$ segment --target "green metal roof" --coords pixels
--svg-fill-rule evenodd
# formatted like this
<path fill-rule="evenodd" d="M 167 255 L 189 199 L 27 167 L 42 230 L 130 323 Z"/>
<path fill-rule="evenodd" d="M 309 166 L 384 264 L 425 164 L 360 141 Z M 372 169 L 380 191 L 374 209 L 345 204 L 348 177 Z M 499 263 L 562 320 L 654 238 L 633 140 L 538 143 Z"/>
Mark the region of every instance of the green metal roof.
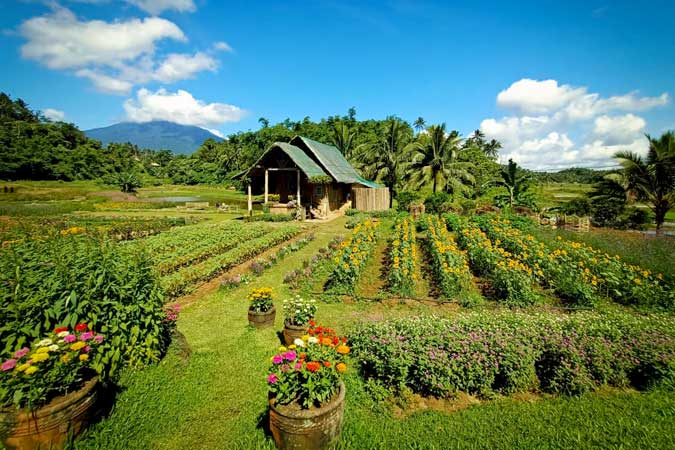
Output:
<path fill-rule="evenodd" d="M 350 184 L 355 183 L 362 184 L 368 187 L 378 188 L 382 186 L 374 182 L 366 180 L 360 176 L 337 148 L 333 146 L 324 144 L 302 136 L 296 136 L 290 142 L 295 146 L 302 146 L 310 150 L 319 162 L 337 182 Z"/>
<path fill-rule="evenodd" d="M 274 142 L 261 156 L 251 168 L 244 173 L 250 172 L 250 170 L 260 163 L 269 152 L 276 148 L 280 149 L 289 156 L 289 157 L 305 174 L 308 178 L 324 176 L 328 176 L 319 165 L 306 154 L 305 151 L 300 148 L 290 144 L 281 142 Z"/>

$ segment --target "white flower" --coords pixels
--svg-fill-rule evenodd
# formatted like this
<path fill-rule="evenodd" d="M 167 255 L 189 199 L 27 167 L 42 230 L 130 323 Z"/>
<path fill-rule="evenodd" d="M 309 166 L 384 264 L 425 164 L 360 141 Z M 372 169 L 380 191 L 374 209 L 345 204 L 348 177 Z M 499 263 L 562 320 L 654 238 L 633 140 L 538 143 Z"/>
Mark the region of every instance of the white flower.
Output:
<path fill-rule="evenodd" d="M 44 339 L 40 341 L 39 341 L 37 345 L 40 347 L 42 347 L 49 346 L 53 344 L 53 341 L 50 339 Z"/>
<path fill-rule="evenodd" d="M 312 336 L 308 338 L 308 343 L 314 344 L 318 343 L 318 338 L 313 336 Z"/>
<path fill-rule="evenodd" d="M 48 347 L 50 351 L 55 352 L 53 351 L 57 351 L 59 350 L 59 346 L 55 344 L 53 344 Z"/>
<path fill-rule="evenodd" d="M 297 337 L 294 341 L 294 344 L 299 347 L 305 347 L 305 344 L 303 340 L 298 338 Z"/>
<path fill-rule="evenodd" d="M 58 333 L 57 336 L 62 338 L 68 335 L 70 333 L 67 331 L 62 331 Z"/>

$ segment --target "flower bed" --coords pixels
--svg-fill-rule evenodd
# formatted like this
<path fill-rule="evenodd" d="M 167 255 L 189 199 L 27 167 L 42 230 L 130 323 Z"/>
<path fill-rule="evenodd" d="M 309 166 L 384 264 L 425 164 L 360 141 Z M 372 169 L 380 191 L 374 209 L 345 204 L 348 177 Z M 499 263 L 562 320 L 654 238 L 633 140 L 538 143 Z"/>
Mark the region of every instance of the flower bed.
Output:
<path fill-rule="evenodd" d="M 389 262 L 390 264 L 388 276 L 388 287 L 391 292 L 403 296 L 413 296 L 416 278 L 417 263 L 416 242 L 416 232 L 414 224 L 408 216 L 401 218 L 397 218 L 394 224 L 394 230 L 390 246 Z"/>
<path fill-rule="evenodd" d="M 455 241 L 449 234 L 444 220 L 434 216 L 426 216 L 428 236 L 427 242 L 427 250 L 431 259 L 431 268 L 442 295 L 447 298 L 454 298 L 469 291 L 471 284 L 471 274 L 465 252 L 459 250 Z"/>
<path fill-rule="evenodd" d="M 330 276 L 327 285 L 329 290 L 340 293 L 353 293 L 357 282 L 373 251 L 376 241 L 376 231 L 380 223 L 367 219 L 356 224 L 353 229 L 351 234 L 346 240 L 342 242 L 334 257 L 335 267 Z"/>
<path fill-rule="evenodd" d="M 410 390 L 419 394 L 446 397 L 459 391 L 490 397 L 496 393 L 507 394 L 516 392 L 539 391 L 574 395 L 606 385 L 622 387 L 629 385 L 641 389 L 663 382 L 675 382 L 675 323 L 671 317 L 657 316 L 602 315 L 592 312 L 581 312 L 568 316 L 541 313 L 534 315 L 510 311 L 463 314 L 451 320 L 434 317 L 403 318 L 386 322 L 361 324 L 349 336 L 354 356 L 366 378 L 373 380 L 395 393 Z"/>
<path fill-rule="evenodd" d="M 291 289 L 299 289 L 304 282 L 312 278 L 316 271 L 328 260 L 333 257 L 334 253 L 340 248 L 340 244 L 344 241 L 344 236 L 334 236 L 327 246 L 319 249 L 317 253 L 310 259 L 303 261 L 302 268 L 296 269 L 286 273 L 283 280 L 284 284 L 288 284 Z"/>
<path fill-rule="evenodd" d="M 539 300 L 539 296 L 534 289 L 536 282 L 532 268 L 519 261 L 514 255 L 501 247 L 492 243 L 481 229 L 466 221 L 457 222 L 453 219 L 452 223 L 458 228 L 458 243 L 467 253 L 472 269 L 489 280 L 497 297 L 512 305 L 523 306 L 531 305 Z"/>

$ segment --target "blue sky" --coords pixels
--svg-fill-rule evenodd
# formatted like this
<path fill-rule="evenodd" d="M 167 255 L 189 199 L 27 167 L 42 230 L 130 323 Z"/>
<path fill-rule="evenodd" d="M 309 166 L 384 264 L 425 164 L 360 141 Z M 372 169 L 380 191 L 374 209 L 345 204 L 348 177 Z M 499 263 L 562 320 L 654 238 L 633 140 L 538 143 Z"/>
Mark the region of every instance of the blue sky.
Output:
<path fill-rule="evenodd" d="M 611 164 L 611 154 L 618 149 L 645 150 L 643 132 L 658 134 L 675 126 L 675 18 L 675 1 L 591 1 L 475 2 L 387 1 L 293 1 L 247 2 L 204 0 L 118 0 L 40 1 L 11 1 L 0 18 L 0 60 L 4 69 L 0 74 L 0 89 L 27 101 L 31 106 L 87 129 L 125 120 L 167 119 L 228 133 L 258 128 L 257 118 L 264 116 L 274 123 L 283 119 L 322 118 L 356 108 L 358 118 L 382 118 L 393 114 L 410 121 L 421 115 L 429 123 L 444 123 L 466 136 L 477 127 L 503 142 L 502 158 L 512 157 L 530 168 L 556 168 L 574 166 L 604 167 Z"/>

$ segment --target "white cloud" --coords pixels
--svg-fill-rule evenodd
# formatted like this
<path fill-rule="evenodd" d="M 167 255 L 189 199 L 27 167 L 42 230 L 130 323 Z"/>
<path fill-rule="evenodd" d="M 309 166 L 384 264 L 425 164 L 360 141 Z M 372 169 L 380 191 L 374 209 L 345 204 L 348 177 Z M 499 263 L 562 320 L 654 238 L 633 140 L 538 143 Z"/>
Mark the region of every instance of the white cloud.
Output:
<path fill-rule="evenodd" d="M 208 131 L 224 140 L 225 136 L 223 133 L 216 129 L 212 128 L 204 128 Z"/>
<path fill-rule="evenodd" d="M 515 114 L 496 119 L 489 118 L 482 121 L 480 127 L 487 137 L 499 140 L 504 145 L 500 155 L 503 161 L 511 158 L 530 169 L 556 169 L 573 166 L 607 167 L 615 164 L 613 154 L 620 150 L 647 151 L 643 133 L 646 127 L 646 120 L 632 113 L 666 105 L 670 102 L 670 94 L 664 93 L 656 97 L 641 97 L 636 91 L 604 98 L 599 93 L 589 93 L 587 88 L 561 84 L 554 80 L 540 81 L 522 78 L 497 95 L 497 105 L 514 110 Z"/>
<path fill-rule="evenodd" d="M 49 14 L 27 20 L 20 26 L 20 33 L 27 41 L 21 48 L 22 57 L 36 61 L 52 69 L 61 70 L 72 70 L 76 76 L 90 80 L 94 87 L 101 92 L 120 95 L 128 95 L 135 85 L 153 81 L 168 83 L 193 78 L 201 71 L 217 71 L 218 61 L 206 52 L 186 53 L 171 53 L 165 56 L 157 56 L 156 51 L 159 43 L 166 40 L 185 42 L 187 38 L 179 27 L 170 21 L 156 17 L 112 22 L 79 20 L 70 10 L 58 6 Z M 215 43 L 214 50 L 223 48 L 224 42 Z M 181 2 L 145 2 L 166 5 Z"/>
<path fill-rule="evenodd" d="M 174 10 L 180 12 L 194 12 L 196 8 L 193 0 L 125 0 L 129 3 L 153 15 L 157 15 L 167 10 Z"/>
<path fill-rule="evenodd" d="M 20 27 L 20 34 L 29 41 L 21 47 L 21 53 L 24 58 L 36 60 L 52 69 L 60 69 L 79 68 L 94 65 L 118 66 L 122 62 L 133 60 L 144 54 L 153 54 L 156 42 L 166 38 L 185 42 L 186 38 L 178 26 L 167 20 L 159 18 L 131 19 L 123 22 L 81 21 L 70 11 L 64 8 L 59 8 L 50 14 L 26 20 Z"/>
<path fill-rule="evenodd" d="M 234 50 L 228 43 L 221 41 L 214 43 L 213 48 L 216 50 L 228 52 L 233 52 Z"/>
<path fill-rule="evenodd" d="M 128 120 L 135 122 L 145 122 L 155 120 L 165 120 L 186 125 L 193 125 L 207 128 L 221 125 L 226 122 L 238 122 L 245 115 L 245 111 L 236 106 L 220 103 L 206 103 L 193 97 L 190 93 L 184 90 L 179 90 L 175 93 L 169 92 L 162 88 L 153 93 L 145 88 L 138 90 L 136 99 L 129 99 L 124 102 L 124 107 Z"/>
<path fill-rule="evenodd" d="M 63 111 L 55 109 L 50 108 L 46 108 L 42 110 L 42 114 L 47 118 L 53 121 L 64 121 L 65 117 L 65 113 Z"/>

